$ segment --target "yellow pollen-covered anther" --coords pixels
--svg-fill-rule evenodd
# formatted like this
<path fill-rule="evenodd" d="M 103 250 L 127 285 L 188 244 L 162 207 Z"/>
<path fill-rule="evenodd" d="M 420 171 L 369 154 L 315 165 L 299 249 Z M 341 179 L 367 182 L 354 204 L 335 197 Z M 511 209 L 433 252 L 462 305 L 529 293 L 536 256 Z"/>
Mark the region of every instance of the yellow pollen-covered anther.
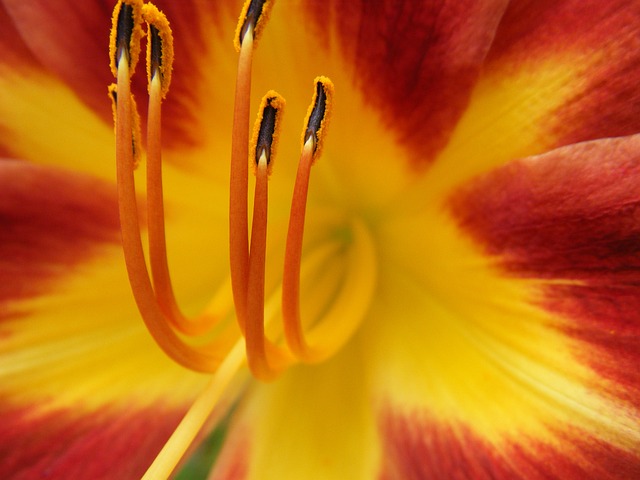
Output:
<path fill-rule="evenodd" d="M 250 160 L 256 169 L 258 165 L 261 157 L 265 155 L 267 166 L 267 173 L 270 174 L 272 167 L 272 161 L 276 154 L 278 141 L 281 129 L 282 117 L 285 105 L 285 99 L 276 92 L 271 89 L 262 99 L 261 104 L 254 128 L 249 150 L 249 154 L 254 156 Z"/>
<path fill-rule="evenodd" d="M 237 51 L 240 51 L 245 36 L 248 33 L 253 36 L 254 45 L 259 38 L 269 17 L 271 9 L 273 5 L 273 0 L 246 0 L 241 11 L 234 38 L 234 45 Z"/>
<path fill-rule="evenodd" d="M 117 71 L 120 60 L 124 57 L 128 63 L 129 69 L 129 75 L 132 75 L 139 58 L 140 50 L 140 42 L 143 35 L 142 24 L 142 11 L 143 5 L 142 0 L 119 0 L 113 11 L 109 53 L 110 57 L 110 67 L 114 77 L 117 77 Z"/>
<path fill-rule="evenodd" d="M 162 97 L 165 98 L 167 94 L 171 80 L 173 61 L 173 35 L 166 16 L 153 4 L 145 4 L 142 10 L 142 16 L 148 27 L 147 52 L 147 71 L 149 90 L 154 76 L 159 75 Z"/>
<path fill-rule="evenodd" d="M 330 120 L 332 108 L 334 91 L 334 85 L 328 77 L 322 76 L 314 78 L 315 91 L 305 119 L 304 128 L 302 136 L 302 144 L 303 148 L 310 138 L 313 143 L 313 153 L 312 158 L 313 162 L 320 157 Z"/>

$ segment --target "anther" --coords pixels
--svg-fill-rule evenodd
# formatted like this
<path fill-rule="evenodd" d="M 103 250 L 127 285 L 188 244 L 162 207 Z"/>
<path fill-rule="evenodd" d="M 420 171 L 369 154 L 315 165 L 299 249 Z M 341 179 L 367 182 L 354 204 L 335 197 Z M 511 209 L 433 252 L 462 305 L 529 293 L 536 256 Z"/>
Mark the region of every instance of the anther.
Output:
<path fill-rule="evenodd" d="M 275 157 L 275 153 L 277 146 L 277 141 L 281 127 L 281 121 L 282 115 L 285 105 L 285 100 L 276 91 L 269 91 L 262 100 L 258 118 L 255 124 L 250 150 L 254 152 L 254 165 L 257 167 L 262 156 L 265 156 L 267 168 L 267 172 L 270 173 L 272 164 L 271 163 L 272 157 Z"/>
<path fill-rule="evenodd" d="M 250 34 L 254 41 L 257 41 L 260 35 L 263 30 L 270 13 L 273 2 L 272 0 L 247 0 L 244 4 L 240 15 L 234 39 L 234 44 L 237 51 L 240 51 L 246 36 Z"/>
<path fill-rule="evenodd" d="M 313 161 L 320 157 L 324 138 L 326 134 L 329 123 L 332 105 L 334 89 L 333 83 L 328 77 L 320 76 L 314 79 L 315 88 L 315 92 L 308 110 L 305 123 L 306 127 L 303 131 L 302 138 L 303 149 L 310 139 L 313 147 Z"/>
<path fill-rule="evenodd" d="M 311 168 L 316 159 L 320 156 L 332 107 L 333 85 L 327 77 L 317 77 L 314 81 L 314 94 L 305 121 L 302 136 L 303 145 L 294 188 L 286 245 L 283 278 L 282 308 L 286 341 L 292 352 L 300 359 L 306 361 L 316 361 L 326 355 L 328 350 L 319 351 L 308 345 L 302 330 L 300 315 L 300 275 L 305 218 Z"/>
<path fill-rule="evenodd" d="M 144 20 L 148 25 L 147 58 L 147 71 L 149 90 L 150 91 L 153 79 L 157 76 L 161 87 L 162 98 L 165 98 L 169 88 L 171 78 L 173 59 L 173 36 L 166 16 L 152 4 L 145 4 L 142 10 L 142 16 Z"/>
<path fill-rule="evenodd" d="M 139 57 L 140 49 L 140 41 L 143 34 L 141 26 L 142 20 L 142 0 L 119 0 L 114 10 L 112 18 L 112 27 L 110 37 L 110 65 L 113 75 L 117 78 L 117 70 L 123 58 L 128 64 L 130 75 L 133 73 Z"/>
<path fill-rule="evenodd" d="M 287 353 L 267 339 L 264 332 L 265 276 L 267 230 L 268 192 L 268 177 L 276 151 L 282 113 L 286 102 L 276 91 L 270 91 L 263 97 L 255 125 L 251 151 L 255 151 L 255 171 L 256 177 L 253 218 L 252 223 L 247 292 L 246 347 L 248 364 L 254 376 L 263 380 L 273 379 L 288 361 Z"/>

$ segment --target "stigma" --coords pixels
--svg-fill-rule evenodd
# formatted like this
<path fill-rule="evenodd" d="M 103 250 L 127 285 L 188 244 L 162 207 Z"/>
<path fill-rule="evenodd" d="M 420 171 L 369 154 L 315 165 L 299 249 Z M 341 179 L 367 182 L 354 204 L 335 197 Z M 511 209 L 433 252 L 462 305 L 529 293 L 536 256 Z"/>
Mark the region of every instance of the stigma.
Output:
<path fill-rule="evenodd" d="M 263 34 L 273 1 L 248 0 L 242 8 L 233 42 L 238 52 L 238 63 L 232 125 L 229 194 L 229 256 L 231 292 L 225 308 L 191 317 L 184 314 L 176 301 L 167 260 L 162 165 L 162 104 L 169 92 L 173 69 L 173 36 L 167 17 L 152 4 L 136 0 L 119 0 L 114 10 L 110 43 L 110 64 L 116 82 L 108 88 L 114 111 L 118 197 L 124 256 L 133 295 L 145 325 L 161 349 L 176 362 L 191 370 L 215 373 L 239 344 L 244 344 L 245 360 L 253 377 L 270 382 L 296 362 L 319 362 L 333 355 L 352 333 L 358 321 L 342 320 L 331 308 L 307 336 L 300 313 L 300 280 L 305 261 L 302 257 L 303 236 L 311 167 L 322 154 L 333 106 L 334 86 L 329 78 L 321 76 L 314 78 L 310 104 L 302 126 L 302 143 L 290 214 L 281 287 L 281 341 L 270 340 L 265 333 L 265 281 L 269 178 L 273 170 L 281 135 L 285 99 L 272 89 L 262 97 L 252 134 L 249 127 L 253 57 L 259 37 Z M 145 35 L 148 102 L 146 132 L 142 135 L 136 103 L 131 91 L 131 80 L 140 56 L 140 43 Z M 148 234 L 146 249 L 143 243 L 134 173 L 141 157 L 146 158 L 146 211 Z M 249 230 L 249 164 L 255 176 L 253 211 Z M 236 322 L 227 322 L 230 307 Z"/>

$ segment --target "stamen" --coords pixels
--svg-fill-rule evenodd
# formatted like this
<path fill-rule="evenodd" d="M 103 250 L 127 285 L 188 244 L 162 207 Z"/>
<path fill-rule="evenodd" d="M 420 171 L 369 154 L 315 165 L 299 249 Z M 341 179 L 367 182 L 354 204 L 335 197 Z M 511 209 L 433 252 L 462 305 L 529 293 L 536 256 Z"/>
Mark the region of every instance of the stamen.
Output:
<path fill-rule="evenodd" d="M 152 4 L 145 4 L 142 11 L 142 15 L 144 20 L 148 25 L 149 38 L 147 44 L 147 69 L 149 92 L 154 77 L 158 75 L 161 88 L 162 98 L 166 98 L 167 93 L 170 86 L 173 63 L 173 37 L 168 20 L 165 15 Z"/>
<path fill-rule="evenodd" d="M 267 0 L 246 0 L 241 11 L 234 38 L 234 46 L 239 53 L 246 36 L 249 35 L 255 44 L 263 31 L 270 14 L 271 9 L 273 5 L 273 1 Z"/>
<path fill-rule="evenodd" d="M 339 241 L 324 244 L 302 260 L 303 232 L 311 166 L 321 155 L 332 106 L 333 85 L 327 77 L 319 77 L 314 80 L 315 89 L 303 132 L 303 145 L 292 205 L 286 249 L 282 289 L 276 288 L 271 292 L 265 309 L 265 277 L 268 205 L 268 183 L 276 153 L 284 101 L 276 92 L 270 91 L 263 99 L 251 142 L 249 144 L 249 121 L 253 48 L 264 29 L 273 0 L 248 0 L 244 3 L 234 39 L 239 54 L 234 109 L 230 183 L 230 283 L 237 320 L 244 339 L 240 338 L 235 325 L 228 322 L 214 332 L 209 331 L 224 315 L 203 315 L 193 320 L 184 316 L 177 305 L 168 269 L 162 176 L 161 108 L 171 81 L 173 54 L 173 37 L 166 17 L 152 4 L 143 5 L 141 0 L 119 0 L 113 14 L 110 41 L 110 64 L 118 83 L 108 88 L 113 104 L 116 139 L 117 187 L 124 257 L 131 288 L 142 319 L 156 342 L 171 359 L 191 370 L 214 373 L 211 383 L 195 402 L 143 478 L 168 478 L 243 363 L 243 342 L 249 369 L 257 379 L 271 381 L 298 359 L 309 362 L 321 361 L 336 352 L 350 337 L 365 315 L 373 294 L 377 272 L 373 242 L 363 222 L 353 221 L 348 273 L 334 302 L 305 338 L 300 319 L 300 278 L 322 268 L 344 245 Z M 141 151 L 139 139 L 140 122 L 130 84 L 139 56 L 143 19 L 148 25 L 147 67 L 149 102 L 147 129 L 147 194 L 150 277 L 143 249 L 135 184 L 134 169 Z M 278 301 L 281 294 L 286 348 L 267 338 L 264 324 L 278 317 Z M 254 166 L 256 178 L 250 244 L 248 222 L 248 158 Z M 229 294 L 223 286 L 214 300 L 211 312 L 223 302 L 219 297 Z M 205 331 L 214 339 L 203 346 L 203 339 Z M 334 287 L 325 288 L 333 297 Z M 230 308 L 230 301 L 220 311 Z"/>
<path fill-rule="evenodd" d="M 273 379 L 291 362 L 287 351 L 272 343 L 264 335 L 264 301 L 267 224 L 268 196 L 268 179 L 271 161 L 275 156 L 281 123 L 281 117 L 285 102 L 276 92 L 270 91 L 263 98 L 255 126 L 251 149 L 255 154 L 256 170 L 255 168 L 256 179 L 253 218 L 251 233 L 251 242 L 247 296 L 246 348 L 249 367 L 256 378 L 269 381 Z"/>
<path fill-rule="evenodd" d="M 333 348 L 326 345 L 310 347 L 304 338 L 300 316 L 300 273 L 305 217 L 311 167 L 322 151 L 323 140 L 326 136 L 332 105 L 333 85 L 327 77 L 319 77 L 314 80 L 316 88 L 308 111 L 302 136 L 303 146 L 294 189 L 286 246 L 283 279 L 283 291 L 282 308 L 286 340 L 291 350 L 298 358 L 309 362 L 322 360 L 334 352 Z M 342 323 L 350 323 L 349 319 Z"/>
<path fill-rule="evenodd" d="M 207 372 L 215 371 L 231 346 L 228 338 L 220 338 L 209 345 L 197 347 L 185 344 L 172 329 L 157 302 L 150 281 L 143 253 L 134 180 L 133 123 L 135 117 L 130 86 L 131 74 L 129 69 L 132 62 L 122 61 L 117 64 L 117 89 L 111 89 L 111 97 L 115 100 L 116 120 L 116 154 L 119 209 L 125 261 L 133 294 L 142 317 L 154 339 L 167 355 L 178 363 L 193 370 Z M 112 32 L 112 38 L 117 37 Z"/>
<path fill-rule="evenodd" d="M 263 97 L 260 110 L 254 128 L 250 150 L 255 151 L 254 160 L 254 168 L 257 168 L 261 157 L 264 155 L 266 159 L 267 171 L 270 175 L 272 168 L 272 159 L 275 158 L 281 127 L 281 121 L 286 102 L 277 92 L 271 90 Z"/>
<path fill-rule="evenodd" d="M 316 88 L 310 105 L 308 109 L 305 123 L 307 127 L 303 130 L 302 139 L 303 150 L 307 141 L 312 140 L 313 146 L 312 163 L 321 156 L 323 146 L 331 116 L 331 112 L 334 92 L 334 85 L 328 77 L 322 76 L 314 78 L 314 83 Z"/>
<path fill-rule="evenodd" d="M 288 237 L 283 280 L 283 290 L 282 311 L 286 340 L 290 350 L 299 360 L 309 363 L 319 363 L 334 355 L 351 337 L 366 315 L 372 300 L 377 280 L 377 264 L 374 244 L 370 234 L 363 222 L 355 220 L 351 227 L 352 238 L 346 268 L 348 275 L 343 281 L 340 291 L 329 309 L 306 336 L 303 331 L 300 314 L 299 292 L 300 278 L 299 270 L 293 270 L 295 262 L 291 260 L 290 242 Z"/>
<path fill-rule="evenodd" d="M 127 61 L 130 74 L 133 74 L 139 58 L 140 50 L 140 42 L 143 35 L 142 26 L 142 0 L 119 0 L 114 9 L 112 17 L 112 27 L 110 37 L 110 66 L 114 77 L 117 77 L 118 66 L 124 57 Z"/>

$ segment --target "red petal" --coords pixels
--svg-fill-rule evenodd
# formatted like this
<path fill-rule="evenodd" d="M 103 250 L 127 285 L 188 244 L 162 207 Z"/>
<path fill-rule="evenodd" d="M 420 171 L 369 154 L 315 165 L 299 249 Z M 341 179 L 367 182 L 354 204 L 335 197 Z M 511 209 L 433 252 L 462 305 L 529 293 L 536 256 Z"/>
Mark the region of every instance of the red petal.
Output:
<path fill-rule="evenodd" d="M 159 408 L 126 412 L 102 410 L 86 415 L 70 410 L 39 413 L 37 408 L 18 408 L 2 405 L 0 409 L 3 427 L 0 433 L 0 477 L 26 480 L 43 478 L 107 480 L 111 479 L 136 480 L 140 478 L 175 428 L 184 412 Z"/>
<path fill-rule="evenodd" d="M 640 374 L 636 368 L 640 361 L 640 264 L 640 225 L 637 220 L 640 214 L 640 136 L 597 141 L 565 147 L 541 156 L 514 162 L 467 185 L 453 198 L 452 207 L 461 227 L 472 235 L 489 254 L 499 256 L 502 265 L 510 274 L 526 277 L 571 281 L 547 286 L 545 306 L 568 317 L 566 332 L 585 342 L 585 349 L 575 353 L 599 374 L 614 384 L 603 386 L 613 394 L 630 402 L 635 410 L 640 401 Z"/>
<path fill-rule="evenodd" d="M 6 9 L 5 5 L 0 2 L 0 24 L 2 27 L 0 30 L 0 47 L 2 54 L 0 57 L 0 64 L 6 64 L 13 67 L 36 64 L 36 60 L 22 39 Z"/>
<path fill-rule="evenodd" d="M 501 65 L 511 65 L 512 68 L 551 56 L 560 56 L 564 54 L 587 66 L 587 70 L 580 74 L 580 82 L 576 82 L 574 87 L 575 93 L 549 120 L 549 136 L 555 138 L 557 146 L 611 136 L 629 135 L 640 131 L 640 91 L 637 87 L 640 81 L 640 49 L 638 43 L 638 31 L 640 27 L 640 3 L 635 1 L 617 0 L 604 2 L 597 0 L 546 0 L 538 1 L 519 0 L 511 2 L 498 31 L 487 61 L 489 69 Z"/>
<path fill-rule="evenodd" d="M 5 160 L 0 162 L 0 256 L 2 263 L 0 270 L 0 304 L 9 300 L 32 296 L 42 291 L 50 281 L 89 258 L 99 243 L 119 241 L 119 224 L 115 188 L 95 179 L 50 168 L 36 166 L 22 162 Z"/>
<path fill-rule="evenodd" d="M 507 2 L 500 0 L 470 0 L 421 2 L 371 1 L 361 0 L 353 2 L 316 2 L 307 6 L 311 17 L 329 45 L 328 18 L 335 21 L 340 44 L 340 54 L 345 55 L 345 64 L 353 64 L 354 78 L 363 92 L 364 98 L 380 111 L 383 120 L 400 142 L 413 150 L 417 166 L 427 164 L 445 144 L 468 102 L 469 96 Z"/>
<path fill-rule="evenodd" d="M 581 432 L 554 432 L 558 438 L 558 444 L 552 445 L 525 438 L 492 444 L 478 436 L 464 426 L 443 424 L 436 422 L 424 415 L 387 412 L 383 415 L 381 426 L 385 449 L 381 476 L 382 480 L 400 479 L 409 480 L 429 479 L 434 480 L 470 479 L 477 480 L 549 479 L 578 480 L 586 478 L 628 479 L 640 477 L 640 457 L 625 452 Z"/>

